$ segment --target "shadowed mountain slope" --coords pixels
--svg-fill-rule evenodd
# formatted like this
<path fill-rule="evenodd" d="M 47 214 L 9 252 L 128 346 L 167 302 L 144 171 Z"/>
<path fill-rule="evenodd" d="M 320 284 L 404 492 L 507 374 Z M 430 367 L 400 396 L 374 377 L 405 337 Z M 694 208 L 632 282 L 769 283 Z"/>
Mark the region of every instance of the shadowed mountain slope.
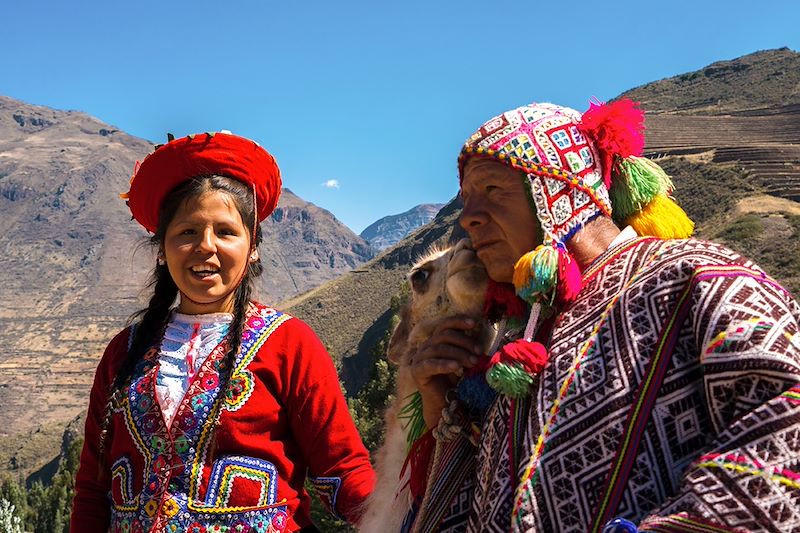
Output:
<path fill-rule="evenodd" d="M 154 261 L 144 230 L 130 220 L 130 213 L 118 194 L 127 189 L 133 163 L 153 150 L 152 143 L 129 135 L 84 113 L 51 109 L 0 96 L 0 316 L 0 407 L 15 414 L 0 430 L 0 436 L 19 433 L 53 422 L 64 423 L 85 408 L 93 373 L 101 350 L 132 312 L 146 304 L 145 280 Z M 375 254 L 368 244 L 339 222 L 330 212 L 304 201 L 286 189 L 274 214 L 262 224 L 265 238 L 260 253 L 266 270 L 259 282 L 260 298 L 272 303 L 310 289 L 363 263 Z"/>

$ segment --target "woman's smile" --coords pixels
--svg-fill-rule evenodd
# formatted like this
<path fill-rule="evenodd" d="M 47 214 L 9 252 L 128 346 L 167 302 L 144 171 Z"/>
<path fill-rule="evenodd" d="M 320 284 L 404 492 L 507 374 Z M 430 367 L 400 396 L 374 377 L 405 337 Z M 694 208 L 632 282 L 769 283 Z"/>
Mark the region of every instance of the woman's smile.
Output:
<path fill-rule="evenodd" d="M 164 253 L 170 273 L 181 293 L 180 311 L 189 314 L 199 314 L 229 311 L 232 305 L 234 293 L 246 270 L 250 253 L 250 236 L 232 199 L 226 192 L 212 191 L 190 199 L 181 205 L 167 228 L 164 243 Z"/>

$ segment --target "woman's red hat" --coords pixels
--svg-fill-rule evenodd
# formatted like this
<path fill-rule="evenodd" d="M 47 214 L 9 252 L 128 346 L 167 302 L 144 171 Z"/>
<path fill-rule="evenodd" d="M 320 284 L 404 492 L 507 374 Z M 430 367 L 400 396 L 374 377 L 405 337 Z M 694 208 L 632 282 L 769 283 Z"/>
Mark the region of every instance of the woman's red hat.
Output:
<path fill-rule="evenodd" d="M 171 190 L 191 178 L 204 175 L 220 175 L 238 180 L 253 188 L 256 198 L 258 220 L 262 221 L 275 209 L 281 190 L 280 171 L 273 157 L 254 141 L 226 132 L 191 135 L 171 141 L 158 147 L 140 163 L 136 165 L 128 193 L 123 194 L 134 218 L 147 230 L 154 233 L 157 228 L 160 205 Z"/>

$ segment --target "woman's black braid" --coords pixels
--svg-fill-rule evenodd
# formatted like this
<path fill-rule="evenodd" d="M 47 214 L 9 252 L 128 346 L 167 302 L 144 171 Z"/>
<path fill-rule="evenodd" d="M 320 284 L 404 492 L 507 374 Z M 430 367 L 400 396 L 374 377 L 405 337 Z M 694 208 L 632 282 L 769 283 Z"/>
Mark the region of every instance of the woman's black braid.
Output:
<path fill-rule="evenodd" d="M 172 306 L 178 294 L 178 288 L 172 278 L 166 265 L 157 264 L 147 285 L 153 287 L 153 294 L 146 308 L 134 313 L 130 319 L 130 324 L 140 319 L 134 330 L 127 356 L 117 370 L 114 382 L 109 392 L 100 431 L 99 458 L 102 470 L 115 397 L 123 393 L 128 385 L 136 365 L 150 348 L 158 346 L 169 318 Z M 161 248 L 167 228 L 179 207 L 187 200 L 209 191 L 223 191 L 231 196 L 246 228 L 255 228 L 255 235 L 251 242 L 254 250 L 262 240 L 261 228 L 256 223 L 252 190 L 242 183 L 227 177 L 217 176 L 201 176 L 185 182 L 170 193 L 161 207 L 157 231 L 149 240 L 151 245 Z M 225 363 L 220 376 L 221 392 L 225 394 L 245 328 L 254 279 L 263 273 L 262 262 L 258 259 L 249 263 L 244 275 L 235 292 L 232 321 L 226 338 L 229 348 L 224 359 Z M 215 436 L 212 445 L 212 453 L 216 440 Z"/>

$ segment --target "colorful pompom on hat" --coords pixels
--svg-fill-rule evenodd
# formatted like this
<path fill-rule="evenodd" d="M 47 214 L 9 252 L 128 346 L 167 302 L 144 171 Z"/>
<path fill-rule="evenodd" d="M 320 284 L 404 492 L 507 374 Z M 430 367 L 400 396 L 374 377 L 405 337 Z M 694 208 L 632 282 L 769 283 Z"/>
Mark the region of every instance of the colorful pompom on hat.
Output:
<path fill-rule="evenodd" d="M 662 238 L 685 238 L 691 235 L 694 224 L 670 196 L 673 187 L 670 178 L 657 164 L 641 156 L 644 148 L 644 114 L 634 101 L 623 99 L 609 104 L 591 103 L 589 110 L 582 114 L 572 109 L 548 103 L 533 103 L 504 113 L 486 122 L 466 141 L 458 159 L 460 180 L 467 160 L 474 157 L 490 158 L 519 170 L 526 175 L 535 214 L 540 223 L 544 237 L 543 244 L 520 258 L 515 265 L 513 283 L 517 294 L 533 306 L 522 342 L 530 342 L 535 334 L 540 307 L 573 300 L 582 287 L 582 276 L 576 261 L 567 250 L 566 243 L 583 225 L 600 216 L 612 217 L 620 227 L 631 225 L 640 236 L 650 235 Z M 519 389 L 512 384 L 506 390 Z"/>
<path fill-rule="evenodd" d="M 663 238 L 684 238 L 691 235 L 694 224 L 669 196 L 672 190 L 672 181 L 657 164 L 641 156 L 644 145 L 644 114 L 635 102 L 625 99 L 608 104 L 593 103 L 583 115 L 572 109 L 548 103 L 533 103 L 504 113 L 486 122 L 466 142 L 459 157 L 459 176 L 463 175 L 464 166 L 470 157 L 491 158 L 526 173 L 536 215 L 544 235 L 542 246 L 520 258 L 515 268 L 514 284 L 518 294 L 528 302 L 551 303 L 555 300 L 570 301 L 580 289 L 581 277 L 577 264 L 567 251 L 566 244 L 573 235 L 588 222 L 601 215 L 612 217 L 620 226 L 631 225 L 639 235 L 651 235 Z"/>
<path fill-rule="evenodd" d="M 171 139 L 168 143 L 159 146 L 141 162 L 137 162 L 128 192 L 120 195 L 126 200 L 133 216 L 145 229 L 153 233 L 157 230 L 159 210 L 164 199 L 175 187 L 192 178 L 204 175 L 220 175 L 238 180 L 253 188 L 256 199 L 258 220 L 262 221 L 274 210 L 281 192 L 281 179 L 279 169 L 273 157 L 254 141 L 227 132 L 193 134 L 179 139 Z"/>

